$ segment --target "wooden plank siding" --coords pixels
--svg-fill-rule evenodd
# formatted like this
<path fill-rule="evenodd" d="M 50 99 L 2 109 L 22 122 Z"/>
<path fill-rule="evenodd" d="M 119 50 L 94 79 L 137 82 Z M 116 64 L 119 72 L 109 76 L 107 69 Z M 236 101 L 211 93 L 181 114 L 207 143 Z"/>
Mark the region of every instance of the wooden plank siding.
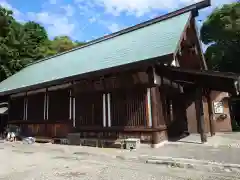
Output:
<path fill-rule="evenodd" d="M 14 121 L 19 120 L 17 121 L 24 120 L 24 106 L 25 96 L 18 96 L 20 97 L 16 97 L 9 99 L 9 121 Z"/>
<path fill-rule="evenodd" d="M 112 126 L 122 126 L 126 127 L 130 126 L 135 127 L 142 127 L 146 126 L 147 121 L 146 106 L 145 102 L 146 100 L 146 96 L 147 88 L 146 88 L 140 87 L 142 88 L 134 88 L 130 89 L 113 91 L 111 94 L 111 112 Z"/>
<path fill-rule="evenodd" d="M 69 89 L 59 89 L 54 91 L 48 91 L 47 94 L 49 101 L 47 106 L 45 100 L 46 102 L 45 96 L 46 92 L 29 93 L 27 96 L 21 96 L 13 97 L 8 101 L 10 102 L 9 109 L 10 113 L 9 114 L 9 124 L 13 124 L 17 125 L 21 127 L 23 136 L 48 137 L 66 137 L 69 132 L 71 127 L 69 124 L 71 123 L 69 119 L 69 105 L 70 100 Z M 24 110 L 24 104 L 27 100 L 27 110 Z M 46 113 L 48 113 L 48 118 L 46 118 Z"/>
<path fill-rule="evenodd" d="M 44 100 L 45 94 L 43 91 L 42 93 L 34 94 L 33 94 L 26 96 L 27 103 L 27 107 L 26 114 L 27 112 L 26 119 L 24 120 L 33 121 L 42 121 L 44 118 Z"/>
<path fill-rule="evenodd" d="M 78 93 L 74 95 L 75 99 L 75 127 L 77 128 L 83 126 L 98 126 L 102 127 L 103 125 L 103 96 L 101 92 L 96 92 L 92 93 Z"/>
<path fill-rule="evenodd" d="M 69 120 L 69 116 L 70 94 L 70 90 L 68 89 L 59 89 L 61 90 L 52 91 L 48 91 L 48 117 L 47 121 L 65 121 Z"/>
<path fill-rule="evenodd" d="M 84 80 L 72 83 L 72 85 L 61 89 L 54 89 L 49 88 L 45 91 L 40 93 L 35 93 L 27 96 L 28 101 L 28 113 L 29 119 L 22 122 L 16 122 L 10 121 L 11 124 L 16 124 L 22 127 L 24 134 L 30 136 L 51 137 L 66 137 L 68 133 L 75 132 L 80 132 L 81 137 L 90 138 L 110 138 L 133 137 L 139 138 L 144 142 L 148 142 L 152 141 L 152 135 L 165 130 L 164 119 L 158 119 L 163 117 L 160 103 L 161 99 L 158 86 L 153 88 L 157 91 L 156 95 L 155 104 L 152 98 L 152 89 L 154 85 L 153 80 L 148 78 L 148 74 L 144 72 L 135 72 L 132 74 L 129 72 L 125 74 L 121 74 L 100 78 L 100 80 Z M 155 124 L 153 128 L 152 116 L 154 116 Z M 24 106 L 24 101 L 21 105 Z M 155 110 L 153 111 L 153 105 Z M 24 111 L 22 107 L 22 112 Z M 17 119 L 12 119 L 16 121 Z"/>

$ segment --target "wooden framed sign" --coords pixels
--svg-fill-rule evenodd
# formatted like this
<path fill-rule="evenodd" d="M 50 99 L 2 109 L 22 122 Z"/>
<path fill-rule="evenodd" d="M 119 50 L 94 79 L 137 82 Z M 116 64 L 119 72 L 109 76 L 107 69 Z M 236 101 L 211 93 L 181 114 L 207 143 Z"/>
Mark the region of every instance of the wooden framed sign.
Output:
<path fill-rule="evenodd" d="M 217 101 L 219 102 L 215 102 L 213 103 L 214 111 L 215 114 L 223 114 L 224 112 L 224 106 L 222 101 Z"/>

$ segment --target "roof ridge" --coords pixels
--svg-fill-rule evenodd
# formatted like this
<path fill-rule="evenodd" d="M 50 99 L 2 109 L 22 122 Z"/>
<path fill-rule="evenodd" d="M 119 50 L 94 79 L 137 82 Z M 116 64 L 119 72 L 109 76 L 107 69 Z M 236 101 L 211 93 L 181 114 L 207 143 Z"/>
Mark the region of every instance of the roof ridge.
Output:
<path fill-rule="evenodd" d="M 104 36 L 91 41 L 86 44 L 61 53 L 59 53 L 55 55 L 44 58 L 34 62 L 28 64 L 26 67 L 39 63 L 46 60 L 52 59 L 52 58 L 66 54 L 89 46 L 105 41 L 121 35 L 143 28 L 156 23 L 170 19 L 180 15 L 186 13 L 190 11 L 197 11 L 201 9 L 205 8 L 211 5 L 210 0 L 206 0 L 199 2 L 185 7 L 169 13 L 157 17 L 143 22 L 136 25 L 132 26 L 129 27 L 116 32 L 109 35 Z"/>

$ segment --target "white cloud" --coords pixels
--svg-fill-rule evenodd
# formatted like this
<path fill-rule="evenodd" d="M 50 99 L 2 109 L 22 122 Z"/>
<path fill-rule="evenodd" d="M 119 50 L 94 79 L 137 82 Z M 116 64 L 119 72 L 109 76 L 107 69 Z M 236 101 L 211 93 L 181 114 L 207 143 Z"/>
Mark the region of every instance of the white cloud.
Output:
<path fill-rule="evenodd" d="M 159 16 L 157 13 L 152 13 L 154 14 L 150 14 L 149 17 L 151 19 L 155 18 Z"/>
<path fill-rule="evenodd" d="M 49 3 L 52 4 L 57 4 L 57 0 L 49 0 Z"/>
<path fill-rule="evenodd" d="M 163 0 L 87 0 L 89 1 L 81 0 L 74 0 L 75 4 L 78 6 L 79 10 L 78 12 L 80 15 L 88 18 L 88 24 L 83 26 L 85 30 L 89 25 L 93 23 L 97 23 L 102 25 L 106 27 L 111 32 L 115 32 L 123 28 L 119 24 L 118 22 L 114 23 L 108 21 L 111 21 L 107 19 L 103 12 L 96 11 L 96 8 L 103 8 L 104 12 L 111 15 L 116 16 L 122 15 L 123 13 L 126 15 L 133 15 L 137 17 L 143 16 L 147 15 L 147 17 L 152 18 L 156 17 L 162 14 L 163 11 L 166 12 L 172 11 L 176 9 L 181 8 L 187 5 L 193 4 L 198 2 L 202 0 L 167 0 L 169 1 Z M 208 14 L 217 6 L 230 2 L 235 0 L 212 0 L 212 8 L 207 8 L 201 11 L 199 19 L 205 19 Z"/>
<path fill-rule="evenodd" d="M 0 5 L 5 8 L 11 10 L 13 12 L 13 16 L 19 21 L 24 21 L 23 15 L 19 10 L 15 8 L 5 0 L 0 0 Z"/>
<path fill-rule="evenodd" d="M 96 0 L 87 0 L 89 1 L 83 0 L 74 0 L 75 3 L 78 8 L 78 12 L 79 14 L 84 16 L 87 17 L 92 17 L 99 16 L 99 12 L 96 12 L 96 9 L 98 6 L 99 5 Z"/>
<path fill-rule="evenodd" d="M 65 10 L 65 15 L 69 17 L 73 16 L 75 12 L 75 8 L 71 5 L 70 4 L 60 7 Z"/>
<path fill-rule="evenodd" d="M 212 6 L 216 7 L 219 6 L 220 6 L 224 4 L 227 4 L 238 1 L 236 0 L 212 0 Z"/>
<path fill-rule="evenodd" d="M 123 13 L 134 15 L 138 17 L 146 14 L 151 13 L 154 11 L 170 11 L 183 7 L 187 5 L 193 4 L 202 1 L 200 0 L 90 0 L 86 1 L 80 0 L 75 0 L 75 1 L 79 6 L 80 10 L 81 10 L 85 13 L 90 11 L 93 7 L 99 6 L 103 7 L 106 13 L 109 13 L 115 16 L 117 16 Z M 236 1 L 234 0 L 212 0 L 212 7 L 214 7 L 227 3 Z"/>
<path fill-rule="evenodd" d="M 68 17 L 69 17 L 73 16 L 74 12 L 74 8 L 70 5 L 62 6 L 59 8 L 64 9 L 64 13 L 55 13 L 43 10 L 39 12 L 30 12 L 24 13 L 15 8 L 5 0 L 0 0 L 0 5 L 8 9 L 13 11 L 13 14 L 15 18 L 19 21 L 29 21 L 27 20 L 35 21 L 42 24 L 46 29 L 50 37 L 52 37 L 62 35 L 73 36 L 74 34 L 75 28 L 75 24 L 72 23 Z M 49 0 L 50 5 L 51 4 L 56 4 L 58 0 Z"/>
<path fill-rule="evenodd" d="M 178 8 L 183 4 L 189 4 L 199 0 L 167 0 L 169 1 L 163 0 L 98 0 L 105 9 L 107 13 L 110 13 L 114 15 L 120 15 L 118 14 L 123 13 L 132 14 L 138 16 L 142 16 L 154 10 L 172 10 Z"/>
<path fill-rule="evenodd" d="M 148 18 L 152 18 L 160 15 L 164 12 L 168 12 L 181 7 L 198 2 L 199 0 L 86 0 L 73 0 L 74 4 L 64 4 L 62 0 L 48 0 L 42 5 L 42 9 L 38 12 L 24 13 L 13 7 L 15 6 L 8 3 L 8 0 L 0 0 L 0 5 L 9 9 L 14 12 L 14 16 L 17 20 L 22 21 L 31 20 L 36 21 L 42 24 L 46 28 L 48 32 L 51 37 L 59 35 L 67 35 L 72 37 L 77 34 L 82 33 L 93 23 L 97 23 L 107 28 L 111 32 L 115 32 L 124 28 L 126 26 L 123 26 L 124 22 L 119 22 L 116 16 L 124 14 L 125 15 L 132 15 L 137 17 L 142 16 Z M 212 0 L 212 7 L 204 9 L 200 11 L 200 17 L 197 19 L 204 20 L 208 14 L 209 15 L 214 8 L 220 5 L 227 3 L 237 1 L 235 0 Z M 87 24 L 80 24 L 79 19 L 87 20 Z M 82 17 L 76 20 L 75 15 Z M 199 22 L 198 26 L 201 26 L 202 23 Z M 109 19 L 109 15 L 113 15 Z M 134 22 L 135 24 L 139 22 Z"/>
<path fill-rule="evenodd" d="M 48 33 L 51 37 L 55 36 L 64 35 L 70 36 L 73 34 L 75 26 L 73 23 L 69 22 L 68 18 L 56 14 L 52 14 L 48 12 L 43 12 L 37 13 L 29 12 L 28 15 L 29 19 L 40 23 L 44 25 L 45 25 L 46 29 L 47 29 Z"/>
<path fill-rule="evenodd" d="M 210 7 L 200 10 L 200 16 L 197 18 L 202 21 L 208 17 L 206 16 L 209 16 L 212 12 L 214 9 L 218 7 L 218 8 L 225 4 L 230 4 L 228 3 L 236 2 L 236 0 L 212 0 L 211 3 L 211 7 Z M 202 22 L 199 23 L 202 25 Z"/>
<path fill-rule="evenodd" d="M 8 3 L 4 0 L 1 0 L 0 3 L 1 6 L 10 10 L 11 10 L 15 9 Z"/>
<path fill-rule="evenodd" d="M 109 31 L 113 33 L 114 32 L 116 32 L 124 28 L 124 26 L 122 26 L 116 23 L 113 23 L 108 26 L 107 27 Z"/>
<path fill-rule="evenodd" d="M 88 20 L 90 21 L 88 22 L 93 23 L 97 21 L 97 18 L 95 17 L 93 17 Z"/>

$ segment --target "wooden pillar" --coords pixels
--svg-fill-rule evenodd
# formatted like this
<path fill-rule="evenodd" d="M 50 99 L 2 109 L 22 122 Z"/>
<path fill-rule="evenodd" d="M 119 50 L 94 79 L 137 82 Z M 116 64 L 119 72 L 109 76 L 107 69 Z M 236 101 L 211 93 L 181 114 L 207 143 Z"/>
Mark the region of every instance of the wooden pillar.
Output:
<path fill-rule="evenodd" d="M 200 133 L 201 138 L 201 142 L 203 143 L 207 142 L 207 137 L 205 131 L 204 114 L 203 107 L 202 94 L 203 96 L 202 90 L 201 88 L 197 88 L 196 93 L 195 105 L 196 109 L 196 116 L 198 128 L 198 132 Z"/>
<path fill-rule="evenodd" d="M 108 122 L 107 120 L 108 124 L 107 122 L 108 126 L 109 127 L 113 126 L 110 124 L 112 124 L 111 117 L 111 95 L 109 92 L 106 97 L 107 99 L 107 118 Z"/>
<path fill-rule="evenodd" d="M 146 105 L 145 103 L 146 107 L 146 126 L 148 127 L 152 127 L 152 110 L 151 103 L 152 105 L 151 100 L 151 88 L 147 88 L 146 101 L 145 99 Z"/>
<path fill-rule="evenodd" d="M 213 118 L 213 111 L 212 104 L 211 95 L 211 91 L 208 91 L 206 95 L 208 107 L 209 118 L 210 128 L 210 132 L 211 136 L 214 136 L 215 134 L 215 124 Z"/>
<path fill-rule="evenodd" d="M 72 101 L 72 117 L 73 123 L 73 127 L 76 127 L 76 98 L 77 97 L 73 96 Z"/>
<path fill-rule="evenodd" d="M 152 128 L 152 147 L 154 148 L 159 147 L 159 146 L 161 142 L 166 140 L 167 138 L 166 124 L 165 117 L 163 111 L 164 111 L 163 107 L 164 103 L 162 103 L 162 94 L 164 97 L 164 92 L 161 86 L 163 86 L 163 78 L 157 74 L 154 67 L 150 67 L 147 72 L 150 84 L 150 88 L 148 88 L 147 93 L 147 104 L 146 102 L 147 110 L 147 125 Z"/>
<path fill-rule="evenodd" d="M 10 118 L 11 109 L 10 111 L 11 105 L 11 96 L 9 96 L 8 99 L 8 121 L 12 120 Z"/>
<path fill-rule="evenodd" d="M 72 116 L 71 114 L 72 118 L 72 128 L 75 128 L 76 126 L 76 113 L 75 115 L 76 109 L 76 94 L 74 90 L 74 85 L 73 87 L 74 83 L 75 82 L 71 82 L 72 85 L 71 90 L 71 96 L 72 102 L 71 100 L 72 105 L 71 112 Z"/>
<path fill-rule="evenodd" d="M 154 129 L 158 127 L 158 109 L 159 111 L 158 106 L 157 95 L 157 91 L 156 87 L 152 87 L 150 93 L 151 91 L 151 103 L 152 107 L 151 105 L 152 109 L 152 128 Z M 153 132 L 152 135 L 152 144 L 153 146 L 159 143 L 160 139 L 159 140 L 158 132 Z"/>
<path fill-rule="evenodd" d="M 106 127 L 106 118 L 107 120 L 106 113 L 106 95 L 107 94 L 103 93 L 103 101 L 102 99 L 103 107 L 103 120 L 102 124 L 103 122 L 103 127 Z"/>
<path fill-rule="evenodd" d="M 44 113 L 43 111 L 44 115 L 43 113 L 43 119 L 46 120 L 46 92 L 44 92 Z"/>
<path fill-rule="evenodd" d="M 27 117 L 28 113 L 27 109 L 28 111 L 28 99 L 27 92 L 24 96 L 24 120 L 25 120 L 29 119 Z"/>
<path fill-rule="evenodd" d="M 152 129 L 154 130 L 152 134 L 152 147 L 157 147 L 158 144 L 162 141 L 166 140 L 167 138 L 166 132 L 164 129 L 165 128 L 166 128 L 165 118 L 163 112 L 162 104 L 160 94 L 159 87 L 152 87 L 151 90 L 151 97 L 152 119 Z M 164 130 L 156 130 L 160 128 L 164 128 L 162 129 Z"/>
<path fill-rule="evenodd" d="M 48 116 L 49 102 L 49 98 L 48 89 L 46 89 L 44 99 L 44 120 L 48 120 Z"/>
<path fill-rule="evenodd" d="M 69 120 L 72 120 L 72 90 L 70 87 L 69 92 Z"/>
<path fill-rule="evenodd" d="M 46 120 L 50 119 L 49 118 L 49 92 L 47 87 L 46 92 L 46 96 L 47 94 L 46 98 L 47 96 L 46 101 L 47 99 L 46 104 Z"/>

